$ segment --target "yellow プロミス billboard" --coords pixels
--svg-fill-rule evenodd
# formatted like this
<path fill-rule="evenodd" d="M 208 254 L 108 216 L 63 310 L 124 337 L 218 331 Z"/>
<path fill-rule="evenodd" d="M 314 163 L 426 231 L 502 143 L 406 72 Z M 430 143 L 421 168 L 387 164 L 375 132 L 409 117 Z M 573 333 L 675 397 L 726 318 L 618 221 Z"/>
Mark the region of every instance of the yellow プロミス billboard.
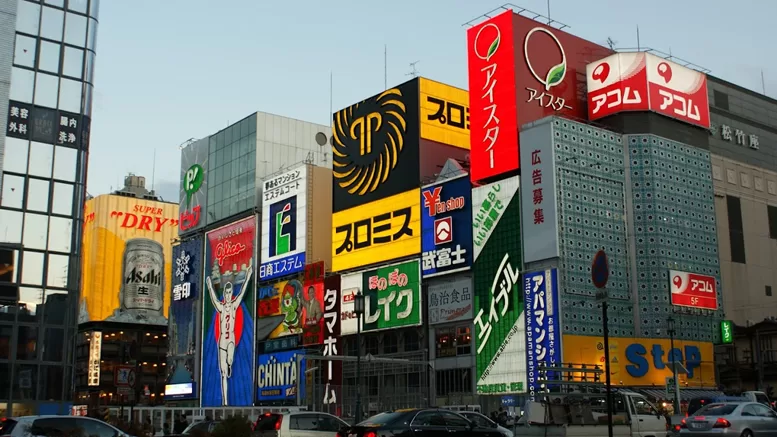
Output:
<path fill-rule="evenodd" d="M 332 243 L 332 271 L 340 271 L 391 260 L 420 253 L 421 242 L 420 201 L 420 189 L 413 189 L 405 192 L 334 213 L 332 221 L 333 226 Z"/>
<path fill-rule="evenodd" d="M 670 339 L 626 338 L 611 337 L 609 341 L 610 351 L 610 368 L 612 384 L 628 386 L 664 386 L 666 377 L 672 377 L 672 369 L 668 364 L 670 360 Z M 691 387 L 716 387 L 713 343 L 678 340 L 674 340 L 674 361 L 681 362 L 688 371 L 688 375 L 678 375 L 681 385 Z M 568 363 L 594 365 L 605 366 L 603 337 L 564 335 L 562 340 L 563 348 L 563 362 Z"/>
<path fill-rule="evenodd" d="M 467 91 L 424 78 L 420 78 L 420 134 L 421 138 L 469 150 L 470 146 L 469 103 L 469 97 Z"/>
<path fill-rule="evenodd" d="M 150 324 L 166 324 L 170 297 L 172 257 L 172 243 L 178 234 L 178 205 L 170 203 L 113 195 L 102 195 L 85 202 L 83 235 L 81 300 L 79 310 L 79 323 L 90 321 L 109 321 Z"/>

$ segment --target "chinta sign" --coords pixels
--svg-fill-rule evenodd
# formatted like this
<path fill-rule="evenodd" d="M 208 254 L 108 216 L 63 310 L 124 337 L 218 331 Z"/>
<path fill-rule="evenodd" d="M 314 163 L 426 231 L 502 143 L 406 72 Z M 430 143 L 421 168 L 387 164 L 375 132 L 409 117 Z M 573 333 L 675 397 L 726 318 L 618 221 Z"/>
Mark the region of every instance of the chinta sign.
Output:
<path fill-rule="evenodd" d="M 524 301 L 521 290 L 520 275 L 522 264 L 520 236 L 519 176 L 473 188 L 474 279 L 475 285 L 474 308 L 475 317 L 477 390 L 478 394 L 496 394 L 521 393 L 526 391 L 526 363 Z"/>

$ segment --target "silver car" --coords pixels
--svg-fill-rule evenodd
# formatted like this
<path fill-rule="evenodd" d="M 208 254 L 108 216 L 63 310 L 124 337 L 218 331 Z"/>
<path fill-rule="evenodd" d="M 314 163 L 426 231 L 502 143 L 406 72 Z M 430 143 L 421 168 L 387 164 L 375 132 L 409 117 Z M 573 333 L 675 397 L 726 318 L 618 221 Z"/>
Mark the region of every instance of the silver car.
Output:
<path fill-rule="evenodd" d="M 762 404 L 754 402 L 730 402 L 728 403 L 714 403 L 706 406 L 682 421 L 680 436 L 709 437 L 725 435 L 748 437 L 777 437 L 777 414 L 769 408 Z"/>

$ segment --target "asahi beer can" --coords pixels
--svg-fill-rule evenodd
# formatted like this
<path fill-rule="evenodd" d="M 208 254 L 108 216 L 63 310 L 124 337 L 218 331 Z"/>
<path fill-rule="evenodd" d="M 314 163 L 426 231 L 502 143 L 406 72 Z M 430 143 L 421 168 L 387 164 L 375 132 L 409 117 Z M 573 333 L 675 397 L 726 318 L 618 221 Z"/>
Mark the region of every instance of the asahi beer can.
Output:
<path fill-rule="evenodd" d="M 159 242 L 144 238 L 136 238 L 127 241 L 123 257 L 123 281 L 121 293 L 121 310 L 136 313 L 144 313 L 148 315 L 163 315 L 165 278 L 164 273 L 165 262 L 163 248 Z"/>

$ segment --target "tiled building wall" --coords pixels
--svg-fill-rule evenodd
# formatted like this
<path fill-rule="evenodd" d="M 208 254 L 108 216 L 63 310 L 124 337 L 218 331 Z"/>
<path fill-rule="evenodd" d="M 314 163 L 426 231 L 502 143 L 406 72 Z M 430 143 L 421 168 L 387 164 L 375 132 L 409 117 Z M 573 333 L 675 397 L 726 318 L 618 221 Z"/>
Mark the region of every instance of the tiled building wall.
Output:
<path fill-rule="evenodd" d="M 560 191 L 558 203 L 560 236 L 560 287 L 562 292 L 563 331 L 570 335 L 603 335 L 601 312 L 595 298 L 596 288 L 591 284 L 590 273 L 592 258 L 597 250 L 604 249 L 608 255 L 611 273 L 607 288 L 610 299 L 610 334 L 614 336 L 634 336 L 631 299 L 624 195 L 623 151 L 622 136 L 609 131 L 562 119 L 552 121 L 557 185 Z"/>
<path fill-rule="evenodd" d="M 707 151 L 651 135 L 626 135 L 633 206 L 634 233 L 636 251 L 637 295 L 640 310 L 638 336 L 647 337 L 666 336 L 667 319 L 671 315 L 676 320 L 677 338 L 701 341 L 719 341 L 719 321 L 724 311 L 683 310 L 671 305 L 669 291 L 669 269 L 698 273 L 717 277 L 718 303 L 722 302 L 715 213 L 710 155 Z"/>

